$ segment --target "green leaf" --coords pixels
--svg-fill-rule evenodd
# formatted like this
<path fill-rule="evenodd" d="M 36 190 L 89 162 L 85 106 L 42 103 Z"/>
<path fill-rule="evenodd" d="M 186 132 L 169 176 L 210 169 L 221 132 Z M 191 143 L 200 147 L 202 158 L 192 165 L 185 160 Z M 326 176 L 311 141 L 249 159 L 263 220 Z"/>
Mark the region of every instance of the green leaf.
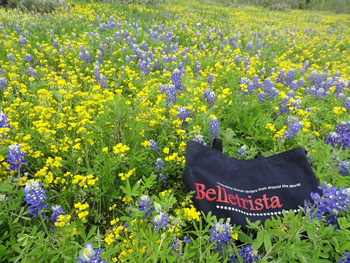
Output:
<path fill-rule="evenodd" d="M 265 233 L 264 231 L 259 231 L 257 235 L 257 237 L 255 241 L 253 242 L 252 246 L 254 250 L 258 250 L 260 248 L 264 241 L 264 237 Z"/>
<path fill-rule="evenodd" d="M 100 256 L 103 258 L 107 258 L 114 254 L 119 252 L 120 250 L 120 248 L 112 248 L 107 250 L 106 249 L 105 253 L 104 253 Z"/>
<path fill-rule="evenodd" d="M 272 246 L 271 243 L 271 239 L 270 235 L 266 232 L 264 230 L 264 242 L 265 250 L 266 252 L 270 250 Z"/>

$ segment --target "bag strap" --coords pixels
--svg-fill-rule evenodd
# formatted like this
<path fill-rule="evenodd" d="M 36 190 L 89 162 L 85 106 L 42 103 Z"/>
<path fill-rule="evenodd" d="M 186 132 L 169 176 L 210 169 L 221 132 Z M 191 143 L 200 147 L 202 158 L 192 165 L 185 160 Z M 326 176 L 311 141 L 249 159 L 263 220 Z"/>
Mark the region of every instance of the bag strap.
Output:
<path fill-rule="evenodd" d="M 221 152 L 223 151 L 222 140 L 217 138 L 215 138 L 212 145 L 212 148 L 220 151 Z"/>

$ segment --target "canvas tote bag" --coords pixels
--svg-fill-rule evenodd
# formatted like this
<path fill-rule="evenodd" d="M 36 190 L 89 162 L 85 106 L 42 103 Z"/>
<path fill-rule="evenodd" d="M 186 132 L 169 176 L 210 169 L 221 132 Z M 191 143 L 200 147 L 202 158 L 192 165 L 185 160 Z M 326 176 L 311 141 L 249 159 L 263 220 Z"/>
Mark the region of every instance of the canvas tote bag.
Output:
<path fill-rule="evenodd" d="M 222 153 L 222 142 L 219 138 L 214 140 L 213 149 L 193 141 L 187 142 L 186 163 L 183 175 L 183 181 L 188 191 L 194 191 L 193 202 L 196 208 L 206 213 L 210 211 L 219 218 L 230 218 L 232 224 L 241 225 L 243 230 L 246 231 L 247 217 L 252 223 L 260 219 L 262 223 L 273 216 L 282 216 L 282 210 L 298 212 L 306 199 L 310 199 L 311 192 L 319 192 L 317 180 L 303 148 L 297 148 L 267 157 L 262 157 L 250 160 L 240 160 L 231 158 Z"/>

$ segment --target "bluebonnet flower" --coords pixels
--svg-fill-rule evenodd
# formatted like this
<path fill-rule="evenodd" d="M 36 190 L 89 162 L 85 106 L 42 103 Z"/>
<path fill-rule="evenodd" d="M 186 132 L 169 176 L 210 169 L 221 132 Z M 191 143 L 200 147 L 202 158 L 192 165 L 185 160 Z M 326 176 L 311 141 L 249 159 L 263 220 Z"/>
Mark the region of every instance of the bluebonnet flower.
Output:
<path fill-rule="evenodd" d="M 260 75 L 264 75 L 266 72 L 266 71 L 265 67 L 262 67 L 260 71 Z"/>
<path fill-rule="evenodd" d="M 150 145 L 150 149 L 156 151 L 159 149 L 161 148 L 159 147 L 158 147 L 156 142 L 153 140 L 149 140 Z"/>
<path fill-rule="evenodd" d="M 295 71 L 292 67 L 288 72 L 286 76 L 286 80 L 285 81 L 287 86 L 290 86 L 292 83 L 295 75 Z"/>
<path fill-rule="evenodd" d="M 0 194 L 0 203 L 3 202 L 4 202 L 9 199 L 8 198 L 5 194 Z"/>
<path fill-rule="evenodd" d="M 343 147 L 341 148 L 344 149 L 350 147 L 350 122 L 340 122 L 336 127 L 335 132 L 331 132 L 326 138 L 326 144 L 330 143 L 334 149 L 338 144 Z"/>
<path fill-rule="evenodd" d="M 53 212 L 50 218 L 51 221 L 56 222 L 59 216 L 60 215 L 64 215 L 65 213 L 63 209 L 62 210 L 61 205 L 55 205 L 51 207 L 52 212 Z"/>
<path fill-rule="evenodd" d="M 103 250 L 102 248 L 94 251 L 93 246 L 91 243 L 88 243 L 85 247 L 82 254 L 82 257 L 78 259 L 76 259 L 77 262 L 82 263 L 108 263 L 103 261 L 102 262 L 102 258 L 100 256 L 100 255 Z"/>
<path fill-rule="evenodd" d="M 325 143 L 327 144 L 331 144 L 334 149 L 339 142 L 340 142 L 340 138 L 339 134 L 335 132 L 330 132 L 332 133 L 329 133 L 327 137 L 326 136 L 326 140 Z"/>
<path fill-rule="evenodd" d="M 350 97 L 346 97 L 348 98 L 344 101 L 343 106 L 348 110 L 350 110 Z"/>
<path fill-rule="evenodd" d="M 58 49 L 59 47 L 57 39 L 54 39 L 53 44 L 54 48 Z"/>
<path fill-rule="evenodd" d="M 196 61 L 195 71 L 195 75 L 196 74 L 200 72 L 200 65 L 199 61 Z"/>
<path fill-rule="evenodd" d="M 91 64 L 91 57 L 89 51 L 85 51 L 85 62 Z"/>
<path fill-rule="evenodd" d="M 344 256 L 340 259 L 341 260 L 336 263 L 350 263 L 350 253 L 344 252 L 343 255 Z"/>
<path fill-rule="evenodd" d="M 151 214 L 151 212 L 155 210 L 155 208 L 151 205 L 153 204 L 153 200 L 147 195 L 143 195 L 140 197 L 140 201 L 138 201 L 139 207 L 139 211 L 145 211 L 144 217 L 146 218 L 147 216 Z"/>
<path fill-rule="evenodd" d="M 190 115 L 190 111 L 185 107 L 180 107 L 177 109 L 178 113 L 176 117 L 178 117 L 182 122 L 182 124 L 186 124 L 187 123 L 187 119 Z"/>
<path fill-rule="evenodd" d="M 175 69 L 172 74 L 171 79 L 173 85 L 175 86 L 176 90 L 181 91 L 183 91 L 182 86 L 182 75 L 181 71 L 180 71 L 177 69 Z"/>
<path fill-rule="evenodd" d="M 303 65 L 299 71 L 301 73 L 305 73 L 309 66 L 309 61 L 305 61 Z"/>
<path fill-rule="evenodd" d="M 214 105 L 214 101 L 216 101 L 216 96 L 214 91 L 211 91 L 209 88 L 205 90 L 203 96 L 203 98 L 206 102 L 207 100 L 208 105 L 210 106 Z"/>
<path fill-rule="evenodd" d="M 27 195 L 24 199 L 25 202 L 30 205 L 27 214 L 32 214 L 35 219 L 39 214 L 40 211 L 42 216 L 42 217 L 46 217 L 45 216 L 41 211 L 42 210 L 48 207 L 49 206 L 44 204 L 48 197 L 45 197 L 46 192 L 41 186 L 42 183 L 38 183 L 34 179 L 27 181 L 25 184 L 25 189 L 22 191 Z"/>
<path fill-rule="evenodd" d="M 322 196 L 318 193 L 311 193 L 311 197 L 314 202 L 306 201 L 305 204 L 306 211 L 311 217 L 311 219 L 315 218 L 321 220 L 325 215 L 326 223 L 331 224 L 337 226 L 337 222 L 336 218 L 338 217 L 339 211 L 343 210 L 345 213 L 350 205 L 350 188 L 345 189 L 333 187 L 331 184 L 327 184 L 327 182 L 323 182 L 322 186 L 317 187 L 322 190 Z"/>
<path fill-rule="evenodd" d="M 30 77 L 34 77 L 36 74 L 34 68 L 30 67 L 28 69 L 28 73 Z"/>
<path fill-rule="evenodd" d="M 3 88 L 7 88 L 8 86 L 8 84 L 5 78 L 0 78 L 0 87 Z"/>
<path fill-rule="evenodd" d="M 208 80 L 208 84 L 211 85 L 212 85 L 214 79 L 214 75 L 211 73 L 210 75 L 209 73 Z"/>
<path fill-rule="evenodd" d="M 19 43 L 23 45 L 27 45 L 27 43 L 28 43 L 26 38 L 24 38 L 21 34 L 19 37 Z"/>
<path fill-rule="evenodd" d="M 246 145 L 243 145 L 238 151 L 237 156 L 236 154 L 236 158 L 243 158 L 245 155 L 247 151 L 247 149 Z"/>
<path fill-rule="evenodd" d="M 96 81 L 100 81 L 100 75 L 99 68 L 100 70 L 99 65 L 95 65 L 94 69 L 94 73 L 95 79 Z"/>
<path fill-rule="evenodd" d="M 289 124 L 286 131 L 284 131 L 285 140 L 291 139 L 291 138 L 295 137 L 302 127 L 303 124 L 300 120 L 299 122 L 297 118 L 294 118 L 290 121 L 289 119 L 288 122 Z"/>
<path fill-rule="evenodd" d="M 261 103 L 264 103 L 265 101 L 265 96 L 266 98 L 265 93 L 265 92 L 262 91 L 258 93 L 257 96 Z"/>
<path fill-rule="evenodd" d="M 252 50 L 252 44 L 253 43 L 249 42 L 247 44 L 247 50 L 250 50 L 248 51 Z"/>
<path fill-rule="evenodd" d="M 195 135 L 193 141 L 197 142 L 201 144 L 206 145 L 202 135 L 198 134 L 199 135 Z"/>
<path fill-rule="evenodd" d="M 0 75 L 4 75 L 3 69 L 1 67 L 0 70 Z"/>
<path fill-rule="evenodd" d="M 226 246 L 227 242 L 231 240 L 232 236 L 231 235 L 231 231 L 233 228 L 228 222 L 224 224 L 224 223 L 217 222 L 211 229 L 210 235 L 213 236 L 208 240 L 212 242 L 212 241 L 217 242 L 217 250 L 221 251 L 222 250 L 222 246 Z"/>
<path fill-rule="evenodd" d="M 103 53 L 99 50 L 98 49 L 97 56 L 98 54 L 98 59 L 99 63 L 102 63 L 103 61 Z"/>
<path fill-rule="evenodd" d="M 153 231 L 157 230 L 158 228 L 163 227 L 166 229 L 168 229 L 167 223 L 168 224 L 169 222 L 168 213 L 164 212 L 161 212 L 155 216 L 152 220 L 152 221 L 155 225 L 153 229 Z"/>
<path fill-rule="evenodd" d="M 349 162 L 343 160 L 342 159 L 340 163 L 338 163 L 338 165 L 340 168 L 339 174 L 346 176 L 349 175 Z"/>
<path fill-rule="evenodd" d="M 245 263 L 259 262 L 258 261 L 259 259 L 263 257 L 257 253 L 259 252 L 255 250 L 251 247 L 253 246 L 251 245 L 246 247 L 242 245 L 242 249 L 238 252 L 239 255 Z M 228 258 L 230 258 L 231 262 L 238 262 L 234 255 Z"/>
<path fill-rule="evenodd" d="M 6 163 L 7 161 L 10 165 L 8 171 L 13 171 L 26 170 L 20 166 L 23 164 L 27 164 L 29 162 L 23 157 L 27 154 L 26 153 L 21 151 L 21 144 L 13 144 L 11 145 L 10 145 L 8 149 L 7 149 L 9 153 L 7 156 Z"/>
<path fill-rule="evenodd" d="M 162 169 L 163 169 L 165 165 L 164 161 L 160 158 L 157 158 L 157 160 L 155 164 L 156 165 L 155 167 L 158 171 L 162 171 Z"/>
<path fill-rule="evenodd" d="M 80 61 L 84 61 L 85 58 L 84 53 L 80 52 L 79 53 L 79 59 Z"/>
<path fill-rule="evenodd" d="M 263 84 L 262 91 L 265 92 L 266 96 L 271 100 L 275 98 L 278 94 L 278 92 L 274 85 L 274 84 L 270 78 L 267 78 L 264 82 Z"/>
<path fill-rule="evenodd" d="M 25 61 L 29 63 L 33 60 L 32 59 L 31 55 L 27 54 L 25 56 Z"/>
<path fill-rule="evenodd" d="M 100 84 L 101 88 L 102 88 L 106 89 L 107 87 L 107 83 L 106 79 L 104 75 L 100 75 Z"/>
<path fill-rule="evenodd" d="M 219 125 L 220 127 L 220 125 L 216 117 L 212 117 L 210 122 L 209 125 L 210 126 L 208 130 L 210 131 L 210 135 L 211 139 L 214 139 L 218 137 L 220 133 Z"/>
<path fill-rule="evenodd" d="M 1 111 L 0 112 L 0 128 L 10 128 L 10 124 L 9 126 L 10 121 L 8 120 L 8 116 L 3 113 L 5 112 Z"/>
<path fill-rule="evenodd" d="M 283 69 L 282 68 L 278 76 L 277 77 L 276 83 L 283 83 L 285 76 L 285 70 Z"/>

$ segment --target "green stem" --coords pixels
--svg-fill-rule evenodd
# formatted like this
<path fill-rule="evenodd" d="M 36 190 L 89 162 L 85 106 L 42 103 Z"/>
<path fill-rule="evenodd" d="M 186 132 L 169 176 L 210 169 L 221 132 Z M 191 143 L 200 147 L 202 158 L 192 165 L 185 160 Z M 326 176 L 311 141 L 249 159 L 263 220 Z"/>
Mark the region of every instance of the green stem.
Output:
<path fill-rule="evenodd" d="M 49 237 L 49 232 L 47 228 L 43 218 L 41 214 L 40 213 L 40 218 L 43 226 L 48 237 Z"/>

